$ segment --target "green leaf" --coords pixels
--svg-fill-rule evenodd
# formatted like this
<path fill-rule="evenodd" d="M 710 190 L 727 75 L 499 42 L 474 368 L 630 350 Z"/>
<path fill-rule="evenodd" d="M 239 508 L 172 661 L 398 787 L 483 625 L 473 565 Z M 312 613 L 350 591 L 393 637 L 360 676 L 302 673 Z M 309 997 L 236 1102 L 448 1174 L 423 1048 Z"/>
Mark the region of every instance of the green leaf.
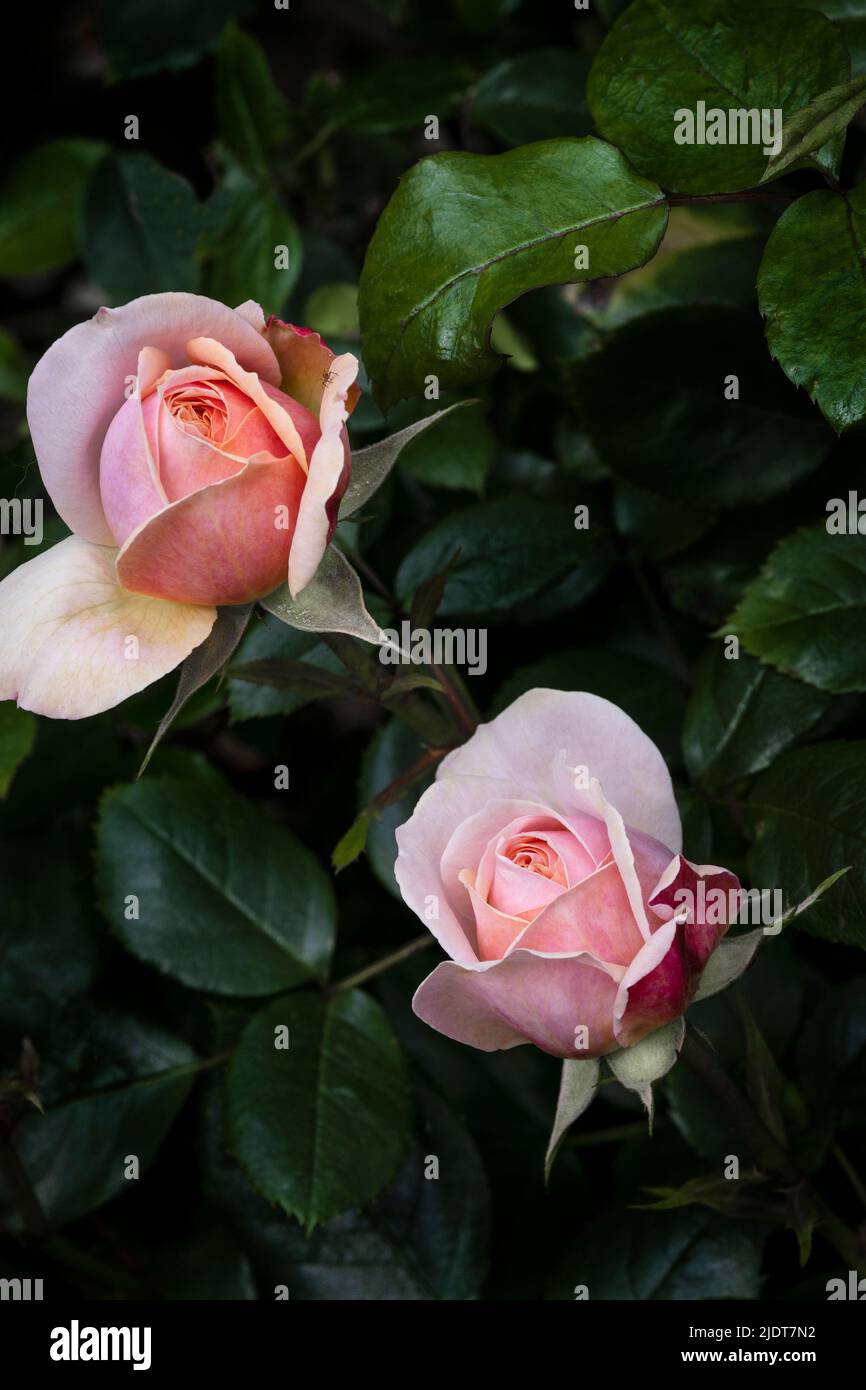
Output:
<path fill-rule="evenodd" d="M 783 1115 L 783 1104 L 786 1081 L 747 1004 L 741 1000 L 741 1011 L 743 1015 L 746 1035 L 746 1057 L 745 1061 L 746 1089 L 755 1109 L 767 1127 L 783 1145 L 787 1140 Z"/>
<path fill-rule="evenodd" d="M 720 643 L 707 652 L 699 664 L 683 730 L 683 751 L 690 778 L 714 790 L 768 767 L 778 755 L 805 736 L 822 719 L 831 704 L 829 697 L 798 681 L 787 677 L 742 652 L 737 659 L 727 659 Z"/>
<path fill-rule="evenodd" d="M 791 380 L 805 389 L 837 431 L 841 431 L 866 417 L 866 353 L 860 329 L 866 310 L 866 183 L 847 193 L 816 191 L 806 194 L 784 212 L 767 243 L 758 278 L 759 307 L 766 320 L 768 347 Z"/>
<path fill-rule="evenodd" d="M 353 453 L 352 462 L 352 476 L 340 506 L 340 521 L 345 520 L 360 511 L 383 484 L 403 451 L 415 440 L 426 434 L 428 429 L 474 403 L 461 400 L 439 411 L 418 420 L 386 438 Z"/>
<path fill-rule="evenodd" d="M 16 770 L 32 751 L 36 736 L 36 718 L 32 713 L 18 708 L 12 701 L 0 702 L 0 800 L 7 795 Z"/>
<path fill-rule="evenodd" d="M 299 697 L 304 702 L 317 699 L 341 698 L 362 696 L 366 693 L 345 675 L 301 661 L 296 661 L 278 657 L 235 665 L 232 669 L 233 679 L 270 687 Z"/>
<path fill-rule="evenodd" d="M 364 851 L 371 821 L 371 813 L 364 810 L 357 815 L 352 824 L 336 845 L 332 853 L 332 866 L 337 874 L 357 860 Z"/>
<path fill-rule="evenodd" d="M 441 390 L 465 384 L 493 371 L 499 361 L 487 345 L 494 315 L 518 296 L 538 287 L 619 274 L 650 259 L 663 235 L 667 214 L 659 188 L 636 175 L 616 149 L 590 137 L 545 141 L 496 156 L 449 152 L 422 161 L 407 172 L 381 217 L 369 247 L 361 279 L 359 305 L 365 360 L 383 410 L 404 396 L 422 394 L 427 376 L 437 376 Z M 588 251 L 588 268 L 575 268 L 584 259 L 575 249 L 582 246 Z"/>
<path fill-rule="evenodd" d="M 731 308 L 707 306 L 700 308 L 672 308 L 634 320 L 620 329 L 600 352 L 573 367 L 572 378 L 587 429 L 602 459 L 621 478 L 674 501 L 687 495 L 693 506 L 733 506 L 775 495 L 818 466 L 829 451 L 834 438 L 768 358 L 758 319 Z M 737 377 L 738 398 L 726 399 L 730 376 Z"/>
<path fill-rule="evenodd" d="M 383 63 L 365 64 L 338 87 L 315 86 L 312 96 L 313 112 L 318 120 L 336 128 L 350 127 L 353 133 L 365 135 L 385 135 L 415 125 L 423 133 L 425 118 L 432 113 L 441 121 L 445 120 L 472 79 L 473 71 L 463 60 L 451 56 L 415 55 L 411 62 L 396 62 L 390 59 Z"/>
<path fill-rule="evenodd" d="M 2 1028 L 13 1036 L 28 1033 L 39 1036 L 39 1029 L 69 1000 L 88 991 L 96 976 L 98 958 L 86 877 L 87 841 L 66 830 L 24 839 L 6 835 L 0 853 L 0 900 L 4 904 L 0 925 L 0 999 L 2 1003 Z M 51 873 L 45 873 L 45 863 L 51 863 Z"/>
<path fill-rule="evenodd" d="M 483 76 L 476 87 L 472 111 L 474 120 L 495 135 L 508 147 L 563 136 L 583 136 L 592 132 L 592 122 L 584 95 L 589 62 L 582 54 L 563 48 L 540 48 L 517 54 L 496 65 Z"/>
<path fill-rule="evenodd" d="M 647 1191 L 659 1198 L 656 1202 L 636 1204 L 637 1210 L 664 1211 L 699 1204 L 735 1219 L 739 1217 L 768 1221 L 777 1217 L 777 1211 L 767 1196 L 761 1196 L 761 1188 L 766 1192 L 767 1180 L 761 1173 L 744 1172 L 735 1181 L 713 1173 L 692 1178 L 677 1188 L 663 1187 L 646 1187 Z"/>
<path fill-rule="evenodd" d="M 866 982 L 862 977 L 833 987 L 815 1009 L 804 1027 L 798 1050 L 798 1059 L 803 1088 L 809 1100 L 810 1113 L 843 1129 L 863 1130 L 866 1113 Z"/>
<path fill-rule="evenodd" d="M 547 1183 L 558 1151 L 569 1128 L 590 1105 L 597 1092 L 600 1067 L 598 1059 L 565 1059 L 562 1064 L 560 1087 L 556 1112 L 545 1158 L 544 1175 Z"/>
<path fill-rule="evenodd" d="M 97 15 L 97 32 L 106 50 L 114 79 L 136 78 L 167 70 L 174 71 L 189 67 L 215 48 L 227 20 L 248 9 L 248 0 L 210 0 L 205 8 L 196 0 L 125 0 L 121 6 L 109 0 L 100 0 Z"/>
<path fill-rule="evenodd" d="M 501 613 L 568 575 L 576 574 L 582 582 L 583 597 L 599 584 L 611 567 L 612 555 L 608 534 L 597 523 L 586 530 L 574 530 L 574 519 L 567 507 L 531 499 L 507 498 L 481 504 L 450 515 L 429 531 L 404 559 L 396 578 L 397 595 L 404 600 L 460 553 L 448 575 L 439 608 L 440 615 L 460 613 Z"/>
<path fill-rule="evenodd" d="M 55 1021 L 51 1033 L 39 1043 L 40 1060 L 45 1072 L 44 1115 L 35 1113 L 16 1127 L 15 1146 L 38 1199 L 51 1224 L 61 1225 L 77 1219 L 137 1185 L 125 1175 L 129 1156 L 136 1156 L 143 1174 L 154 1159 L 166 1133 L 191 1090 L 196 1070 L 196 1057 L 187 1044 L 158 1025 L 112 1009 L 93 1013 L 76 1009 Z M 0 1210 L 0 1224 L 20 1229 L 20 1214 Z"/>
<path fill-rule="evenodd" d="M 360 580 L 355 570 L 339 549 L 333 544 L 328 547 L 313 579 L 293 598 L 286 584 L 260 600 L 262 607 L 288 625 L 306 632 L 331 632 L 342 633 L 378 645 L 381 630 L 366 608 Z"/>
<path fill-rule="evenodd" d="M 102 799 L 97 836 L 97 859 L 100 903 L 120 940 L 134 955 L 190 987 L 230 995 L 265 995 L 326 973 L 334 941 L 335 907 L 330 882 L 310 852 L 284 828 L 257 812 L 248 802 L 225 787 L 161 777 L 111 789 Z M 128 917 L 130 895 L 137 897 L 136 916 Z"/>
<path fill-rule="evenodd" d="M 65 264 L 76 256 L 78 222 L 87 185 L 93 170 L 105 154 L 106 146 L 100 142 L 76 139 L 58 139 L 36 147 L 18 158 L 8 171 L 0 185 L 0 274 L 6 276 L 46 271 Z"/>
<path fill-rule="evenodd" d="M 257 1191 L 302 1221 L 308 1232 L 323 1222 L 376 1196 L 394 1175 L 409 1139 L 410 1101 L 406 1064 L 382 1009 L 369 995 L 354 991 L 326 997 L 302 993 L 275 1000 L 258 1013 L 244 1031 L 227 1073 L 227 1110 L 230 1145 Z M 288 1046 L 280 1045 L 282 1028 L 288 1028 Z"/>
<path fill-rule="evenodd" d="M 676 134 L 682 128 L 678 112 L 697 113 L 699 100 L 710 110 L 756 112 L 782 110 L 782 124 L 819 94 L 849 79 L 849 58 L 840 34 L 824 17 L 806 10 L 758 10 L 730 0 L 636 0 L 615 24 L 597 53 L 587 87 L 588 102 L 601 136 L 620 146 L 640 172 L 679 193 L 729 192 L 758 184 L 766 168 L 765 139 L 761 130 L 749 129 L 749 143 L 700 143 L 695 129 L 693 143 L 677 143 Z M 817 154 L 821 167 L 837 173 L 842 140 L 835 138 Z"/>
<path fill-rule="evenodd" d="M 216 621 L 209 635 L 182 664 L 176 694 L 169 709 L 159 725 L 140 769 L 139 776 L 143 774 L 163 737 L 189 700 L 217 673 L 224 669 L 243 635 L 251 616 L 253 604 L 219 608 Z"/>
<path fill-rule="evenodd" d="M 838 741 L 794 750 L 782 756 L 758 781 L 749 797 L 747 809 L 755 825 L 755 840 L 748 858 L 752 881 L 766 887 L 781 887 L 787 900 L 799 901 L 809 894 L 812 887 L 845 866 L 851 866 L 832 893 L 811 907 L 803 917 L 803 927 L 813 935 L 866 948 L 866 806 L 862 793 L 866 764 L 866 741 Z"/>
<path fill-rule="evenodd" d="M 235 305 L 251 298 L 262 304 L 267 315 L 284 313 L 301 270 L 302 250 L 300 235 L 294 219 L 270 189 L 236 171 L 215 197 L 224 192 L 227 211 L 218 235 L 208 235 L 204 248 L 209 258 L 208 289 L 210 295 L 229 305 Z"/>
<path fill-rule="evenodd" d="M 143 295 L 163 291 L 196 291 L 200 274 L 194 256 L 203 224 L 203 211 L 190 184 L 145 153 L 109 154 L 95 170 L 84 203 L 81 246 L 84 259 L 93 278 L 115 304 Z"/>
<path fill-rule="evenodd" d="M 274 84 L 266 58 L 258 41 L 232 24 L 225 29 L 218 49 L 215 71 L 215 101 L 219 131 L 226 145 L 244 166 L 259 176 L 267 176 L 274 152 L 288 137 L 289 121 L 287 102 Z"/>
<path fill-rule="evenodd" d="M 771 158 L 761 182 L 765 182 L 781 175 L 784 171 L 805 161 L 829 139 L 839 131 L 843 131 L 866 100 L 866 78 L 860 76 L 824 92 L 795 114 L 785 123 L 781 150 L 778 155 Z"/>
<path fill-rule="evenodd" d="M 761 1286 L 761 1242 L 748 1227 L 702 1208 L 687 1207 L 668 1212 L 654 1213 L 614 1209 L 606 1212 L 582 1232 L 564 1255 L 561 1272 L 553 1279 L 552 1298 L 573 1299 L 575 1286 L 586 1285 L 591 1304 L 599 1300 L 664 1301 L 759 1298 Z"/>
<path fill-rule="evenodd" d="M 373 1204 L 329 1221 L 307 1238 L 296 1222 L 252 1192 L 239 1166 L 222 1150 L 222 1109 L 214 1087 L 205 1114 L 205 1190 L 226 1216 L 241 1243 L 253 1259 L 262 1282 L 267 1285 L 288 1284 L 291 1300 L 383 1300 L 477 1299 L 489 1259 L 490 1194 L 478 1149 L 458 1117 L 439 1097 L 425 1087 L 419 1090 L 420 1131 L 395 1179 Z M 439 1177 L 435 1181 L 425 1177 L 426 1159 L 431 1153 L 440 1159 Z"/>
<path fill-rule="evenodd" d="M 834 22 L 841 33 L 851 57 L 853 73 L 860 74 L 866 71 L 866 0 L 752 0 L 759 6 L 782 9 L 787 12 L 793 7 L 818 11 Z"/>
<path fill-rule="evenodd" d="M 737 635 L 745 649 L 764 661 L 821 689 L 837 693 L 866 689 L 866 647 L 863 642 L 864 614 L 866 607 L 866 535 L 829 534 L 825 525 L 802 529 L 777 545 L 757 579 L 752 583 L 724 627 L 725 635 Z"/>
<path fill-rule="evenodd" d="M 497 453 L 497 442 L 481 404 L 468 402 L 468 408 L 448 415 L 435 430 L 423 433 L 412 440 L 402 454 L 400 467 L 420 482 L 435 488 L 466 490 L 480 495 Z"/>
<path fill-rule="evenodd" d="M 259 619 L 250 625 L 237 653 L 240 664 L 272 660 L 293 660 L 338 674 L 344 671 L 342 663 L 324 643 L 318 642 L 315 634 L 302 632 L 288 626 L 271 615 L 259 615 Z M 230 710 L 233 724 L 249 719 L 292 714 L 306 703 L 308 697 L 296 691 L 290 692 L 235 679 L 234 672 L 231 667 L 227 674 Z"/>

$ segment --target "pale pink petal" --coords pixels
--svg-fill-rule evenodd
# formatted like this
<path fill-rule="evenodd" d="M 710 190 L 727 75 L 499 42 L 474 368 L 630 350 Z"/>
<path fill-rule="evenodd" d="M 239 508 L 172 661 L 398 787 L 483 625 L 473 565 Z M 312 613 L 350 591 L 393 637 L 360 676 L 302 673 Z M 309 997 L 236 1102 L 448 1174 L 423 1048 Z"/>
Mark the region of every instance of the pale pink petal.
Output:
<path fill-rule="evenodd" d="M 483 961 L 497 960 L 505 954 L 509 947 L 520 934 L 526 925 L 524 920 L 496 909 L 477 893 L 471 871 L 463 870 L 460 877 L 469 896 L 475 919 L 476 950 L 479 959 Z"/>
<path fill-rule="evenodd" d="M 136 530 L 121 549 L 117 564 L 119 580 L 127 589 L 185 603 L 242 604 L 273 591 L 284 576 L 303 477 L 294 457 L 273 461 L 250 461 L 240 472 L 171 504 Z M 277 525 L 286 516 L 288 526 Z"/>
<path fill-rule="evenodd" d="M 117 413 L 109 426 L 102 449 L 100 467 L 100 490 L 106 518 L 117 546 L 122 545 L 134 529 L 166 506 L 168 501 L 157 470 L 156 451 L 150 444 L 156 439 L 156 420 L 159 409 L 159 395 L 152 391 L 142 402 L 136 395 L 129 398 Z"/>
<path fill-rule="evenodd" d="M 266 326 L 265 317 L 261 307 L 256 301 L 249 299 L 235 307 L 234 312 L 244 318 L 254 329 L 263 334 Z"/>
<path fill-rule="evenodd" d="M 677 852 L 681 844 L 681 826 L 668 770 L 658 749 L 626 713 L 605 699 L 588 693 L 535 689 L 521 696 L 490 723 L 481 725 L 468 743 L 450 753 L 441 764 L 437 776 L 474 775 L 505 780 L 522 788 L 524 798 L 541 802 L 566 817 L 575 813 L 597 815 L 591 798 L 574 783 L 582 778 L 568 769 L 584 769 L 603 785 L 605 796 L 628 825 L 652 835 Z"/>
<path fill-rule="evenodd" d="M 279 368 L 270 346 L 245 318 L 214 300 L 186 293 L 168 293 L 141 297 L 117 309 L 101 308 L 91 320 L 73 327 L 49 348 L 33 370 L 28 388 L 27 415 L 43 482 L 64 522 L 84 538 L 100 544 L 113 544 L 113 537 L 103 512 L 99 480 L 99 463 L 103 440 L 113 418 L 124 403 L 127 382 L 137 374 L 140 351 L 147 347 L 163 351 L 174 367 L 186 364 L 188 339 L 206 336 L 219 340 L 250 370 L 275 383 L 279 381 Z"/>
<path fill-rule="evenodd" d="M 561 894 L 534 919 L 514 942 L 514 946 L 547 952 L 590 951 L 597 959 L 627 967 L 643 946 L 644 939 L 635 920 L 621 876 L 615 862 L 601 867 L 576 886 Z"/>
<path fill-rule="evenodd" d="M 407 904 L 428 926 L 434 936 L 453 959 L 467 964 L 476 961 L 474 920 L 467 892 L 459 880 L 459 871 L 472 865 L 464 861 L 462 851 L 452 856 L 449 843 L 455 830 L 482 808 L 492 796 L 503 796 L 503 784 L 489 782 L 482 778 L 456 778 L 436 782 L 423 793 L 408 821 L 396 830 L 398 853 L 394 869 L 395 877 Z M 516 799 L 513 788 L 504 794 L 514 796 L 518 809 L 544 810 Z M 479 859 L 493 829 L 480 836 Z"/>
<path fill-rule="evenodd" d="M 54 718 L 79 719 L 111 708 L 172 670 L 206 639 L 216 619 L 215 608 L 186 606 L 132 594 L 119 587 L 115 571 L 116 549 L 96 546 L 72 536 L 15 569 L 0 586 L 0 699 L 16 699 L 21 707 Z"/>
<path fill-rule="evenodd" d="M 450 961 L 441 963 L 421 984 L 413 999 L 413 1010 L 423 1021 L 452 1039 L 488 1052 L 529 1042 L 556 1057 L 575 1059 L 602 1055 L 617 1046 L 613 1031 L 613 1009 L 622 968 L 603 965 L 588 955 L 548 956 L 518 949 L 504 959 L 469 968 Z M 585 1027 L 588 1037 L 576 1033 Z"/>
<path fill-rule="evenodd" d="M 522 915 L 526 921 L 564 891 L 566 886 L 553 879 L 517 864 L 494 850 L 492 881 L 489 888 L 484 891 L 484 897 L 496 910 L 517 918 Z"/>
<path fill-rule="evenodd" d="M 339 503 L 349 479 L 350 455 L 344 427 L 348 415 L 346 398 L 358 372 L 358 361 L 351 353 L 334 359 L 322 398 L 319 420 L 321 435 L 311 457 L 309 475 L 302 499 L 289 561 L 288 582 L 291 594 L 294 598 L 314 576 L 335 528 Z"/>
<path fill-rule="evenodd" d="M 279 392 L 268 392 L 255 373 L 244 371 L 230 350 L 222 343 L 206 337 L 190 339 L 187 345 L 188 354 L 192 360 L 217 368 L 239 387 L 261 411 L 284 444 L 288 453 L 292 454 L 307 473 L 308 461 L 305 447 L 291 412 L 287 409 Z"/>

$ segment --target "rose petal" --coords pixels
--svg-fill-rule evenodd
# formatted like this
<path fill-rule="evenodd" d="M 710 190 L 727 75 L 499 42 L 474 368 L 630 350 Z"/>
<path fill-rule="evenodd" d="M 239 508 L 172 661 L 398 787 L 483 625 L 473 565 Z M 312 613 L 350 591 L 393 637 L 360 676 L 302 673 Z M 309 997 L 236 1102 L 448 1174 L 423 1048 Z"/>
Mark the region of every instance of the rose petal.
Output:
<path fill-rule="evenodd" d="M 319 420 L 321 434 L 311 457 L 309 475 L 302 499 L 289 560 L 288 581 L 291 596 L 295 597 L 314 576 L 336 526 L 338 504 L 349 478 L 350 455 L 344 425 L 347 418 L 346 397 L 358 370 L 358 360 L 350 353 L 334 359 L 322 399 Z"/>
<path fill-rule="evenodd" d="M 463 870 L 459 878 L 469 895 L 476 926 L 475 934 L 477 955 L 480 960 L 487 961 L 500 959 L 526 926 L 525 920 L 493 908 L 476 890 L 473 876 L 470 870 Z"/>
<path fill-rule="evenodd" d="M 194 361 L 218 368 L 237 386 L 241 389 L 260 410 L 285 446 L 287 452 L 293 455 L 306 473 L 308 469 L 308 458 L 304 444 L 291 412 L 284 403 L 284 398 L 279 391 L 268 391 L 255 373 L 244 371 L 224 343 L 205 337 L 190 339 L 187 345 L 188 356 Z"/>
<path fill-rule="evenodd" d="M 133 530 L 167 505 L 168 499 L 159 477 L 155 453 L 149 441 L 156 438 L 156 420 L 159 409 L 159 396 L 152 391 L 142 402 L 137 395 L 130 398 L 117 413 L 109 426 L 102 449 L 100 465 L 100 491 L 106 519 L 117 544 L 122 545 Z"/>
<path fill-rule="evenodd" d="M 316 331 L 294 326 L 272 317 L 265 326 L 265 336 L 273 350 L 281 369 L 281 389 L 306 407 L 314 416 L 318 416 L 326 383 L 335 355 Z M 350 385 L 346 401 L 347 412 L 351 415 L 361 395 L 358 385 Z"/>
<path fill-rule="evenodd" d="M 613 1031 L 613 1009 L 622 968 L 603 965 L 588 954 L 565 956 L 544 955 L 518 949 L 504 959 L 469 968 L 450 961 L 441 963 L 420 985 L 411 1003 L 414 1011 L 424 1022 L 451 1038 L 487 1052 L 530 1042 L 552 1055 L 571 1059 L 602 1055 L 617 1046 Z M 588 1047 L 577 1048 L 577 1028 L 588 1029 Z"/>
<path fill-rule="evenodd" d="M 456 827 L 460 827 L 494 796 L 512 795 L 519 810 L 545 810 L 517 799 L 518 793 L 499 782 L 491 782 L 483 778 L 454 778 L 443 782 L 438 780 L 422 794 L 409 820 L 396 830 L 398 853 L 394 868 L 395 876 L 406 904 L 424 921 L 443 948 L 453 959 L 467 964 L 476 961 L 474 920 L 466 891 L 459 881 L 459 870 L 471 866 L 460 852 L 452 856 L 449 843 Z M 476 863 L 494 830 L 482 830 Z M 430 898 L 434 898 L 435 916 L 430 915 Z"/>
<path fill-rule="evenodd" d="M 590 951 L 598 960 L 628 967 L 645 942 L 635 920 L 621 876 L 615 863 L 611 862 L 600 868 L 576 886 L 559 895 L 527 926 L 513 945 L 546 952 Z"/>
<path fill-rule="evenodd" d="M 175 367 L 187 362 L 186 345 L 190 338 L 208 336 L 219 340 L 248 368 L 276 384 L 280 373 L 269 343 L 242 316 L 211 298 L 184 293 L 168 293 L 141 297 L 117 309 L 101 308 L 92 319 L 74 327 L 49 347 L 31 374 L 27 403 L 28 419 L 43 482 L 64 522 L 84 538 L 100 544 L 113 544 L 113 536 L 103 513 L 99 479 L 100 451 L 110 423 L 124 402 L 125 382 L 137 373 L 140 349 L 147 347 L 163 350 Z"/>
<path fill-rule="evenodd" d="M 111 708 L 172 670 L 206 639 L 217 617 L 214 608 L 184 606 L 128 593 L 119 586 L 115 571 L 115 552 L 71 536 L 13 571 L 0 586 L 0 699 L 17 699 L 20 707 L 54 718 L 82 718 Z"/>
<path fill-rule="evenodd" d="M 501 779 L 520 785 L 524 797 L 547 805 L 567 817 L 573 813 L 597 814 L 586 792 L 574 787 L 575 777 L 567 768 L 584 768 L 603 785 L 605 797 L 628 825 L 652 835 L 676 853 L 681 844 L 680 820 L 667 767 L 658 749 L 626 713 L 608 701 L 589 693 L 536 689 L 525 693 L 491 722 L 480 726 L 468 743 L 450 753 L 440 765 L 437 776 L 472 775 Z"/>
<path fill-rule="evenodd" d="M 240 472 L 171 504 L 132 533 L 119 553 L 117 567 L 120 582 L 129 590 L 185 603 L 224 604 L 243 603 L 272 592 L 284 575 L 304 477 L 293 457 L 279 460 L 249 462 Z M 276 525 L 284 514 L 277 509 L 286 508 L 287 528 Z"/>

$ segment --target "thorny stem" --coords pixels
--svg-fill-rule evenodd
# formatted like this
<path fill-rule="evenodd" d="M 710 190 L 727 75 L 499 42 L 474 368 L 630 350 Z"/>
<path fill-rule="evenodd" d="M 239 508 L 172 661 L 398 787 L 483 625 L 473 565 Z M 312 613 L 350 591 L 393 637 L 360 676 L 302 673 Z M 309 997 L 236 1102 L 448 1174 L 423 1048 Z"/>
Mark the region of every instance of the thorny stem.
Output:
<path fill-rule="evenodd" d="M 850 1268 L 866 1275 L 866 1248 L 861 1238 L 842 1221 L 803 1176 L 794 1158 L 766 1125 L 749 1100 L 725 1072 L 714 1051 L 692 1027 L 687 1028 L 680 1059 L 715 1098 L 740 1135 L 759 1169 L 788 1189 L 797 1189 L 818 1217 L 817 1228 Z"/>
<path fill-rule="evenodd" d="M 433 944 L 435 939 L 430 933 L 426 933 L 397 950 L 327 988 L 326 993 L 331 995 L 351 989 L 384 972 L 419 951 Z"/>

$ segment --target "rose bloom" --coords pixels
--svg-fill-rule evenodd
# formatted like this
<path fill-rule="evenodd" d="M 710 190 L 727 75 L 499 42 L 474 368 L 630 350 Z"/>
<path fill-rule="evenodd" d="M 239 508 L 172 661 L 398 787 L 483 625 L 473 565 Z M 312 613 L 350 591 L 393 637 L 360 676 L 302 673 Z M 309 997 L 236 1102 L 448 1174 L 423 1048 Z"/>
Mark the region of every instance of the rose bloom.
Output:
<path fill-rule="evenodd" d="M 530 1042 L 558 1058 L 595 1057 L 632 1045 L 685 1012 L 708 960 L 727 928 L 721 894 L 740 888 L 735 876 L 716 866 L 691 864 L 681 856 L 681 825 L 668 771 L 656 746 L 621 709 L 595 695 L 538 689 L 525 694 L 441 762 L 434 784 L 422 795 L 411 818 L 397 832 L 396 876 L 405 901 L 428 926 L 451 960 L 440 963 L 418 988 L 412 1005 L 419 1018 L 449 1037 L 487 1052 Z"/>
<path fill-rule="evenodd" d="M 355 356 L 336 357 L 315 333 L 273 319 L 266 323 L 260 306 L 249 302 L 234 310 L 207 298 L 183 292 L 145 296 L 74 327 L 50 347 L 32 372 L 26 405 L 31 434 L 45 489 L 74 535 L 18 568 L 0 586 L 0 699 L 16 698 L 22 707 L 57 717 L 79 717 L 108 708 L 172 669 L 209 635 L 220 605 L 244 605 L 287 582 L 294 596 L 313 578 L 330 540 L 351 468 L 345 422 L 358 397 Z"/>

